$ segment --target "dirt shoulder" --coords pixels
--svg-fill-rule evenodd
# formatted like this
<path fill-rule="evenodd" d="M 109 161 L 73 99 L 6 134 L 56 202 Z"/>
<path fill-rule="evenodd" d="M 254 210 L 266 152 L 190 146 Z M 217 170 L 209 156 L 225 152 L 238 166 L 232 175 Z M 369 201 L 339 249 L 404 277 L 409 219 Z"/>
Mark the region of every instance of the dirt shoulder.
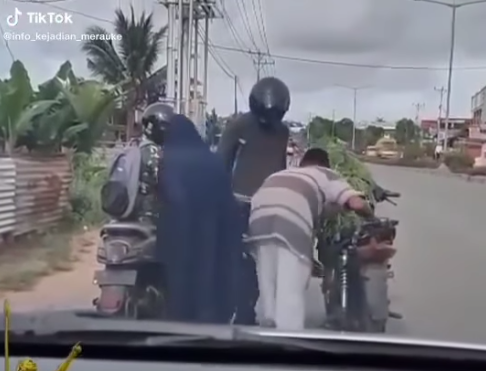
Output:
<path fill-rule="evenodd" d="M 26 244 L 8 247 L 0 253 L 0 298 L 8 298 L 14 311 L 26 311 L 38 309 L 56 309 L 89 308 L 92 300 L 98 293 L 97 287 L 92 284 L 93 273 L 98 267 L 96 260 L 96 249 L 98 234 L 97 229 L 74 235 L 56 235 L 45 237 L 42 242 L 30 241 Z M 69 243 L 72 248 L 66 248 Z"/>

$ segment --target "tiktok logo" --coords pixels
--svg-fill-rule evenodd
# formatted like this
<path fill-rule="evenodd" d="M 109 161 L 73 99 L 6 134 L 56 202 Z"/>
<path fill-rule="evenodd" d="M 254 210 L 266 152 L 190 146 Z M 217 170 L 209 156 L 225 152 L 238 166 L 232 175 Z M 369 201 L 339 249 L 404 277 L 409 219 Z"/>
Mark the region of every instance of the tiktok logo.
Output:
<path fill-rule="evenodd" d="M 13 27 L 17 25 L 19 21 L 19 19 L 22 14 L 22 12 L 17 8 L 15 8 L 15 12 L 14 15 L 9 15 L 7 18 L 7 24 L 11 27 Z"/>

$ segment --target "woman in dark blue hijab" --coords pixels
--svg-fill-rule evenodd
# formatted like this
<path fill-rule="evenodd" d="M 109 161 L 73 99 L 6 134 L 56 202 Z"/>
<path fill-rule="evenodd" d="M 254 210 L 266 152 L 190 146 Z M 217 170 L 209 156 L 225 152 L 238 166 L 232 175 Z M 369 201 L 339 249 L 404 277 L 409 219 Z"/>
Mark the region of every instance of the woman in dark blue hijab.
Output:
<path fill-rule="evenodd" d="M 176 115 L 170 121 L 165 133 L 164 147 L 159 172 L 159 194 L 161 205 L 157 230 L 157 251 L 164 266 L 164 278 L 167 290 L 167 320 L 203 323 L 229 323 L 234 313 L 237 299 L 237 283 L 242 253 L 242 236 L 243 226 L 238 206 L 232 192 L 230 175 L 225 169 L 223 162 L 217 155 L 212 153 L 197 131 L 194 124 L 185 116 Z"/>

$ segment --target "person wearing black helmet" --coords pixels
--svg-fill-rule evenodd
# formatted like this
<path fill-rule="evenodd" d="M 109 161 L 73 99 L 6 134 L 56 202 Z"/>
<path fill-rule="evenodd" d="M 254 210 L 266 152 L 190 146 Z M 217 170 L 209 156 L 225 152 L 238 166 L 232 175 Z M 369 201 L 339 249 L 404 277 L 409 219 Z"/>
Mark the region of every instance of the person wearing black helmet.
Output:
<path fill-rule="evenodd" d="M 249 98 L 250 112 L 243 114 L 227 124 L 219 143 L 218 150 L 224 161 L 227 171 L 232 172 L 233 182 L 233 190 L 236 194 L 251 198 L 268 176 L 287 167 L 287 146 L 289 135 L 289 129 L 282 121 L 290 106 L 290 93 L 286 84 L 276 77 L 268 77 L 260 80 L 253 86 Z M 256 321 L 255 305 L 259 295 L 254 261 L 248 253 L 243 264 L 247 266 L 241 279 L 240 299 L 235 320 L 236 324 L 253 325 Z M 245 221 L 249 218 L 249 205 L 245 203 L 242 207 Z"/>
<path fill-rule="evenodd" d="M 140 175 L 140 185 L 139 189 L 140 195 L 140 200 L 138 210 L 142 218 L 147 218 L 152 222 L 157 215 L 157 195 L 158 171 L 161 149 L 164 143 L 166 131 L 170 121 L 174 115 L 174 110 L 170 105 L 162 103 L 155 103 L 148 106 L 143 113 L 142 118 L 142 139 L 139 144 L 141 153 L 142 161 Z"/>
<path fill-rule="evenodd" d="M 266 178 L 273 173 L 286 168 L 286 151 L 289 135 L 289 129 L 282 121 L 290 106 L 290 93 L 288 87 L 281 80 L 274 77 L 268 77 L 260 80 L 253 86 L 249 98 L 250 112 L 244 114 L 228 123 L 223 133 L 217 150 L 222 156 L 229 171 L 233 171 L 233 184 L 235 192 L 246 196 L 252 196 L 258 189 Z"/>

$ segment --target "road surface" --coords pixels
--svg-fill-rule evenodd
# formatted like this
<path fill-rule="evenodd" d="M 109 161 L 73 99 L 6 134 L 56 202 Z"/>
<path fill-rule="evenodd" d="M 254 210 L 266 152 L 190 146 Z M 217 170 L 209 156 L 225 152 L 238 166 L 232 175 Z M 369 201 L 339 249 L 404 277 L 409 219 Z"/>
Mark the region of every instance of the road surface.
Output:
<path fill-rule="evenodd" d="M 378 214 L 400 220 L 396 242 L 398 251 L 393 263 L 396 277 L 391 284 L 392 309 L 404 314 L 402 321 L 392 320 L 389 331 L 394 334 L 454 341 L 465 341 L 486 343 L 486 185 L 466 182 L 455 178 L 446 178 L 409 169 L 372 165 L 371 169 L 376 181 L 385 188 L 403 193 L 397 207 L 388 204 L 378 206 Z M 323 321 L 323 304 L 317 280 L 308 292 L 308 323 L 313 326 Z"/>
<path fill-rule="evenodd" d="M 400 312 L 406 317 L 400 321 L 392 320 L 389 331 L 394 334 L 445 340 L 470 341 L 486 343 L 486 236 L 486 201 L 486 185 L 466 182 L 462 180 L 421 173 L 408 169 L 373 165 L 371 169 L 375 178 L 383 187 L 403 193 L 398 206 L 382 205 L 378 206 L 378 214 L 400 219 L 396 244 L 399 250 L 393 264 L 396 277 L 391 283 L 392 309 Z M 84 256 L 82 263 L 77 269 L 44 279 L 33 291 L 8 295 L 17 310 L 89 308 L 98 291 L 92 284 L 92 272 L 96 268 L 94 247 L 92 253 Z M 308 325 L 313 328 L 324 321 L 324 307 L 318 280 L 313 280 L 308 295 L 307 311 Z"/>

